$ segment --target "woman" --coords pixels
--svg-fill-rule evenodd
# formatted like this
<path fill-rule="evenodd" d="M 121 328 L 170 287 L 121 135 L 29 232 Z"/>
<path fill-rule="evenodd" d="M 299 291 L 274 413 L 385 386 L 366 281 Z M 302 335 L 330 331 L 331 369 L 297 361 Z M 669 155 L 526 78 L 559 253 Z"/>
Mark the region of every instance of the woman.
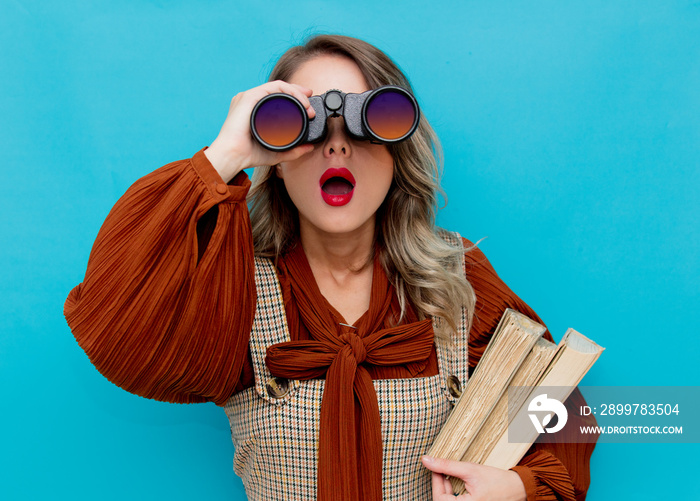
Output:
<path fill-rule="evenodd" d="M 434 227 L 437 194 L 437 141 L 425 118 L 411 138 L 394 146 L 351 139 L 340 116 L 328 119 L 328 133 L 321 143 L 302 145 L 281 154 L 266 150 L 252 139 L 249 119 L 254 105 L 268 94 L 280 92 L 295 96 L 313 119 L 309 97 L 334 89 L 356 94 L 388 84 L 410 89 L 407 79 L 384 53 L 360 40 L 339 36 L 318 36 L 282 55 L 267 83 L 234 96 L 223 127 L 213 143 L 190 159 L 170 164 L 137 181 L 111 211 L 95 243 L 84 282 L 71 292 L 64 311 L 74 334 L 97 368 L 113 382 L 138 395 L 174 402 L 212 401 L 226 408 L 236 450 L 234 469 L 241 476 L 250 499 L 423 499 L 452 494 L 443 473 L 463 478 L 473 499 L 584 499 L 588 484 L 588 462 L 593 446 L 538 445 L 511 471 L 423 457 L 458 396 L 457 380 L 464 382 L 478 361 L 505 307 L 512 307 L 539 321 L 538 317 L 502 283 L 481 253 L 467 242 Z M 256 166 L 252 186 L 242 169 Z M 569 405 L 579 405 L 582 397 L 575 391 Z"/>

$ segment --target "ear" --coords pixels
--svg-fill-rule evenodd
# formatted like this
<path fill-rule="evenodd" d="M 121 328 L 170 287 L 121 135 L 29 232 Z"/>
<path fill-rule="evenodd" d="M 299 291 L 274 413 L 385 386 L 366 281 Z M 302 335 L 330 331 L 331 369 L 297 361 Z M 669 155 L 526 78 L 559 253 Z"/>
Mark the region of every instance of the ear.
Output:
<path fill-rule="evenodd" d="M 284 171 L 280 164 L 278 164 L 274 166 L 276 176 L 281 179 L 284 179 Z"/>

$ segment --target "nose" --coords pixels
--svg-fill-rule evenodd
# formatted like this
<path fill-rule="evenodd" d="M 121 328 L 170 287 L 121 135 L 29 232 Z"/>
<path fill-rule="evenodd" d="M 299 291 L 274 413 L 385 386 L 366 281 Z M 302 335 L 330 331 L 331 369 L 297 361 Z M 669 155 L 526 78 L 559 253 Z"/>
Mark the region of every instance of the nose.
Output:
<path fill-rule="evenodd" d="M 328 119 L 328 130 L 326 138 L 324 142 L 324 156 L 329 158 L 333 155 L 350 156 L 351 152 L 350 142 L 345 129 L 344 119 L 341 117 L 333 117 Z"/>

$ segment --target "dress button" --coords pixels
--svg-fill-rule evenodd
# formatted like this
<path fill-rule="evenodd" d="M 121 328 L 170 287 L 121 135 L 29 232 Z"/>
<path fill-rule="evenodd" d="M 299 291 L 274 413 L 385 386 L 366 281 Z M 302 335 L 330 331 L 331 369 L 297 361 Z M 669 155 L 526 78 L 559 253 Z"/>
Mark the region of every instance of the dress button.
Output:
<path fill-rule="evenodd" d="M 223 195 L 228 193 L 229 192 L 228 187 L 226 184 L 218 183 L 216 185 L 216 190 L 219 194 Z"/>
<path fill-rule="evenodd" d="M 461 383 L 458 377 L 454 375 L 450 375 L 447 379 L 447 385 L 449 393 L 455 398 L 459 398 L 462 394 Z"/>
<path fill-rule="evenodd" d="M 267 392 L 270 397 L 278 399 L 286 396 L 289 391 L 289 383 L 287 379 L 277 377 L 273 377 L 268 380 L 266 384 L 266 388 Z"/>

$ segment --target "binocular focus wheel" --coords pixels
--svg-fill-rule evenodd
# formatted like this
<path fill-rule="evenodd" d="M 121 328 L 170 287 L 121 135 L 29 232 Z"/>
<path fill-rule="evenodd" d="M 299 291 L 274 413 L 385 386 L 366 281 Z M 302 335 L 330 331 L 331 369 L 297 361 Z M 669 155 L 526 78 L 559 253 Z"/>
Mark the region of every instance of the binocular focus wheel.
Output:
<path fill-rule="evenodd" d="M 325 107 L 334 112 L 341 108 L 343 104 L 343 97 L 339 91 L 328 91 L 324 100 Z"/>

